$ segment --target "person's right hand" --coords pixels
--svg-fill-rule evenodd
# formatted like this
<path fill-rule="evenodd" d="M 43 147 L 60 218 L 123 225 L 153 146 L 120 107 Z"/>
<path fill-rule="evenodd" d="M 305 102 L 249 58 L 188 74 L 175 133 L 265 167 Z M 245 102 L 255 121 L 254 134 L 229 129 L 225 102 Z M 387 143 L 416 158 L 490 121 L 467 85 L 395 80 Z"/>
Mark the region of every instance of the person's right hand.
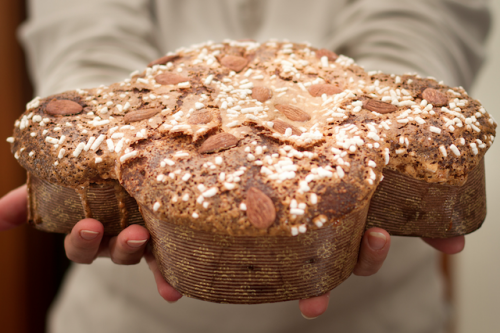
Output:
<path fill-rule="evenodd" d="M 183 296 L 164 281 L 156 265 L 150 264 L 155 259 L 147 249 L 147 243 L 150 237 L 149 233 L 144 227 L 137 225 L 132 225 L 125 229 L 117 236 L 104 236 L 104 229 L 102 224 L 94 219 L 83 219 L 74 226 L 70 234 L 66 236 L 64 244 L 67 257 L 74 262 L 84 264 L 90 264 L 98 257 L 109 257 L 115 264 L 130 265 L 137 264 L 145 256 L 154 275 L 160 295 L 168 301 L 172 302 L 177 300 Z M 27 223 L 27 187 L 23 185 L 0 198 L 0 231 L 9 230 Z"/>
<path fill-rule="evenodd" d="M 24 185 L 14 190 L 13 190 L 0 199 L 0 231 L 8 230 L 19 226 L 27 222 L 27 190 L 26 185 Z"/>
<path fill-rule="evenodd" d="M 119 235 L 110 237 L 103 234 L 104 229 L 102 224 L 98 221 L 94 219 L 85 219 L 78 222 L 73 228 L 70 234 L 65 237 L 65 248 L 67 257 L 72 261 L 83 264 L 90 264 L 98 257 L 109 257 L 114 263 L 124 265 L 131 265 L 139 263 L 142 257 L 145 257 L 151 270 L 152 270 L 159 293 L 166 300 L 170 302 L 175 302 L 183 296 L 167 283 L 163 278 L 160 272 L 153 256 L 148 250 L 147 243 L 150 237 L 149 232 L 144 227 L 137 225 L 132 225 L 121 231 Z"/>
<path fill-rule="evenodd" d="M 149 239 L 149 234 L 147 230 L 141 226 L 135 225 L 130 226 L 124 230 L 116 237 L 103 237 L 104 233 L 104 229 L 101 223 L 93 219 L 85 219 L 80 221 L 75 225 L 70 234 L 65 237 L 65 245 L 66 253 L 69 259 L 77 263 L 90 264 L 97 256 L 105 256 L 110 257 L 113 262 L 126 265 L 138 263 L 144 254 L 146 244 Z M 27 222 L 27 187 L 24 185 L 8 193 L 0 199 L 0 231 L 12 229 Z"/>

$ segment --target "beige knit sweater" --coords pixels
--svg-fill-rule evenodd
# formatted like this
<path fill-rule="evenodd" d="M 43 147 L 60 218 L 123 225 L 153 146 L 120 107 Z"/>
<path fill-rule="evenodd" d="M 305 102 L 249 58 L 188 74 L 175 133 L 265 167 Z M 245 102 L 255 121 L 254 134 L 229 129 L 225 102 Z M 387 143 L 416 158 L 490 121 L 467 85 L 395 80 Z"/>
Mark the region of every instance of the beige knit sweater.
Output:
<path fill-rule="evenodd" d="M 272 38 L 311 42 L 315 47 L 325 47 L 352 57 L 369 70 L 378 69 L 391 73 L 417 72 L 423 75 L 431 75 L 449 85 L 470 86 L 482 60 L 484 39 L 490 24 L 485 0 L 208 0 L 31 0 L 29 8 L 29 19 L 20 30 L 20 37 L 28 53 L 28 60 L 37 93 L 42 96 L 71 89 L 92 87 L 121 80 L 135 69 L 141 69 L 151 60 L 180 47 L 209 40 L 252 38 L 261 41 Z M 332 292 L 329 310 L 319 319 L 307 321 L 301 317 L 296 302 L 247 306 L 214 304 L 183 298 L 176 304 L 167 304 L 157 293 L 153 278 L 144 263 L 130 267 L 113 265 L 109 259 L 100 259 L 90 266 L 75 265 L 70 272 L 60 296 L 53 309 L 50 324 L 51 332 L 260 332 L 406 332 L 441 332 L 447 319 L 447 307 L 443 299 L 443 289 L 435 251 L 418 239 L 395 238 L 389 256 L 380 272 L 369 278 L 352 277 Z"/>

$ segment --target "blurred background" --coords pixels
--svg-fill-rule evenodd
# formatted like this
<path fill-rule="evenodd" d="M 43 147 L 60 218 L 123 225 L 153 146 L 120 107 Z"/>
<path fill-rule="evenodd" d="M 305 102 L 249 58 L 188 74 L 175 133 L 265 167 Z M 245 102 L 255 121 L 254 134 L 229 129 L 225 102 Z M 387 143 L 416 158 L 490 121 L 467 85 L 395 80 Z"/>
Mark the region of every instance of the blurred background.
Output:
<path fill-rule="evenodd" d="M 57 290 L 65 270 L 69 264 L 65 256 L 62 243 L 65 236 L 39 232 L 26 225 L 6 232 L 0 232 L 0 333 L 39 333 L 44 332 L 46 312 Z M 9 145 L 4 139 L 12 135 L 13 123 L 25 108 L 26 102 L 32 99 L 32 91 L 25 68 L 23 54 L 16 38 L 16 28 L 25 19 L 25 10 L 24 1 L 0 0 L 0 99 L 1 103 L 0 138 L 0 197 L 25 182 L 25 172 L 11 155 Z"/>
<path fill-rule="evenodd" d="M 63 236 L 39 232 L 27 226 L 0 233 L 0 333 L 35 333 L 44 332 L 46 312 L 56 293 L 69 262 L 65 257 L 63 246 Z M 448 295 L 453 303 L 453 323 L 449 333 L 464 333 L 469 332 L 496 333 L 500 332 L 500 289 L 498 285 L 500 278 L 500 242 L 495 238 L 500 236 L 500 224 L 497 220 L 500 215 L 500 172 L 496 173 L 500 164 L 500 142 L 496 142 L 486 156 L 487 182 L 488 214 L 485 224 L 479 231 L 466 237 L 466 250 L 461 254 L 450 257 L 443 257 L 443 267 L 448 275 L 449 290 Z M 25 105 L 32 97 L 32 91 L 26 71 L 22 51 L 16 39 L 16 28 L 25 18 L 25 1 L 0 0 L 0 85 L 1 117 L 0 124 L 0 197 L 25 182 L 25 172 L 17 163 L 9 151 L 9 144 L 4 140 L 11 135 L 15 119 L 24 111 Z M 480 100 L 486 108 L 496 119 L 500 121 L 500 109 L 498 105 L 500 68 L 500 24 L 495 24 L 489 38 L 488 51 L 488 59 L 483 68 L 470 95 Z M 494 18 L 500 17 L 500 1 L 491 1 Z"/>
<path fill-rule="evenodd" d="M 465 251 L 455 257 L 454 280 L 457 333 L 476 332 L 487 333 L 500 332 L 500 289 L 498 285 L 500 281 L 500 242 L 496 237 L 500 237 L 500 142 L 496 142 L 488 152 L 486 158 L 487 218 L 481 229 L 466 237 L 466 244 Z M 498 122 L 500 118 L 499 88 L 500 64 L 500 0 L 490 1 L 494 23 L 488 42 L 488 58 L 481 71 L 472 90 L 469 94 L 482 102 L 488 111 Z"/>

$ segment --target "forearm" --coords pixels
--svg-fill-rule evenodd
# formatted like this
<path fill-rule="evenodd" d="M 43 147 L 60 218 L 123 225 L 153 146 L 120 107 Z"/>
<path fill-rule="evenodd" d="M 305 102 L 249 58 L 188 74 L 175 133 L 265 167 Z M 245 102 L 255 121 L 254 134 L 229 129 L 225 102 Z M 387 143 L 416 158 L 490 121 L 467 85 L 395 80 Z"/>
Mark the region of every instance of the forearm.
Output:
<path fill-rule="evenodd" d="M 75 88 L 87 88 L 122 80 L 133 70 L 142 68 L 152 59 L 158 57 L 159 53 L 155 44 L 155 33 L 148 0 L 87 0 L 83 1 L 65 0 L 51 0 L 39 1 L 31 0 L 29 10 L 29 19 L 20 30 L 20 37 L 27 51 L 29 64 L 37 94 L 43 96 Z"/>
<path fill-rule="evenodd" d="M 436 1 L 414 0 L 360 0 L 348 5 L 345 11 L 334 24 L 336 33 L 331 40 L 331 45 L 338 51 L 354 58 L 368 70 L 380 70 L 394 73 L 415 72 L 426 76 L 431 75 L 450 85 L 460 85 L 469 88 L 484 57 L 484 41 L 490 25 L 490 18 L 485 0 L 446 0 Z"/>
<path fill-rule="evenodd" d="M 326 26 L 323 32 L 330 37 L 326 46 L 353 57 L 369 70 L 376 69 L 394 73 L 417 72 L 423 75 L 432 75 L 450 85 L 462 85 L 468 89 L 483 59 L 483 44 L 490 22 L 485 0 L 357 0 L 338 6 L 343 10 L 332 14 L 330 30 Z M 81 3 L 74 0 L 32 0 L 30 19 L 21 31 L 22 39 L 28 51 L 31 68 L 39 94 L 43 95 L 67 89 L 89 87 L 122 79 L 132 70 L 142 68 L 150 60 L 159 56 L 155 42 L 157 32 L 150 11 L 150 0 L 92 0 Z M 179 35 L 185 36 L 186 32 L 180 27 Z"/>

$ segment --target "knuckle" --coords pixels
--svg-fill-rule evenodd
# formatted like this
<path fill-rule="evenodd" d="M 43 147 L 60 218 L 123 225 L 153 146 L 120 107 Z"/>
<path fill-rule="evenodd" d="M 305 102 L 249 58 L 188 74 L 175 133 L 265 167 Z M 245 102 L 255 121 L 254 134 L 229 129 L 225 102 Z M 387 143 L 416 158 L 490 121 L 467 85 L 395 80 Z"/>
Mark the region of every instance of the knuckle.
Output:
<path fill-rule="evenodd" d="M 363 276 L 367 276 L 375 274 L 379 269 L 381 265 L 379 261 L 375 258 L 370 257 L 366 257 L 361 259 L 356 268 L 355 274 L 358 275 Z"/>
<path fill-rule="evenodd" d="M 139 263 L 141 258 L 141 256 L 124 256 L 126 257 L 120 256 L 112 256 L 111 259 L 113 263 L 121 265 L 134 265 Z"/>
<path fill-rule="evenodd" d="M 67 255 L 68 259 L 76 263 L 83 264 L 91 264 L 94 260 L 94 258 L 92 257 L 84 256 L 73 253 L 67 253 Z"/>

